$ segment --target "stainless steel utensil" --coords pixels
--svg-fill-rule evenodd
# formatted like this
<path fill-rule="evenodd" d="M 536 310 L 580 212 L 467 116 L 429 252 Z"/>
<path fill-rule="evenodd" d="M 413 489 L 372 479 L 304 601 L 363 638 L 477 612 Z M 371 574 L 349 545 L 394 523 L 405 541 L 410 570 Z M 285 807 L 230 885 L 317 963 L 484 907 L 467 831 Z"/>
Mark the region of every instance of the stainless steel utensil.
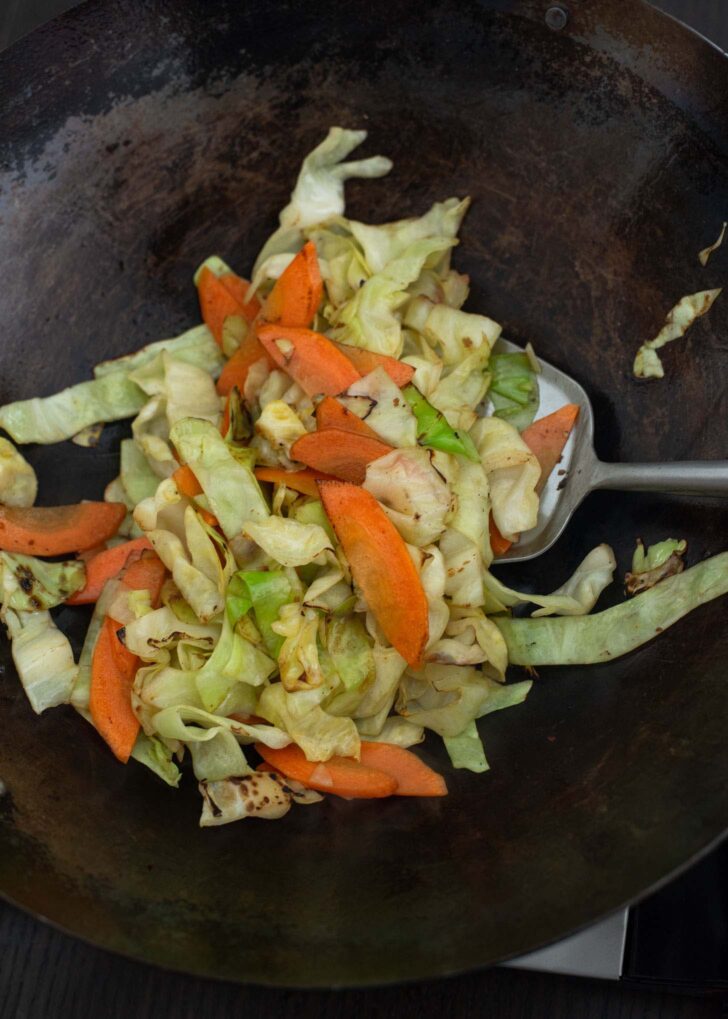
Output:
<path fill-rule="evenodd" d="M 656 463 L 604 463 L 597 458 L 593 445 L 594 420 L 592 407 L 587 393 L 581 385 L 565 373 L 539 358 L 542 371 L 539 377 L 540 391 L 539 417 L 547 415 L 567 403 L 577 403 L 581 409 L 576 425 L 569 438 L 560 464 L 550 477 L 542 493 L 537 526 L 524 534 L 498 561 L 518 562 L 531 559 L 548 550 L 562 534 L 575 510 L 590 492 L 600 489 L 623 491 L 647 491 L 707 496 L 728 497 L 728 460 Z M 496 345 L 496 352 L 522 352 L 522 348 L 501 338 Z"/>

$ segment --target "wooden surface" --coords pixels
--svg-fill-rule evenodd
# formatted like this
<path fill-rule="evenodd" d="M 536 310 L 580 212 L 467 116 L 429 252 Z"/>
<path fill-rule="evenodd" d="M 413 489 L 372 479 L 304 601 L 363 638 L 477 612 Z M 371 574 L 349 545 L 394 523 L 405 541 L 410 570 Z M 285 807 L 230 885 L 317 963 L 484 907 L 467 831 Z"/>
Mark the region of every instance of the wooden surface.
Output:
<path fill-rule="evenodd" d="M 722 1015 L 720 1003 L 633 989 L 615 984 L 505 970 L 395 988 L 364 991 L 326 992 L 278 992 L 213 983 L 168 973 L 109 955 L 51 929 L 8 906 L 0 904 L 0 1019 L 116 1019 L 185 1019 L 200 1016 L 211 1019 L 278 1017 L 282 1019 L 323 1019 L 354 1016 L 358 1019 L 398 1017 L 496 1017 L 500 1019 L 700 1019 Z M 62 9 L 73 6 L 73 0 L 0 0 L 0 49 Z M 728 0 L 661 0 L 656 5 L 689 22 L 728 50 Z"/>

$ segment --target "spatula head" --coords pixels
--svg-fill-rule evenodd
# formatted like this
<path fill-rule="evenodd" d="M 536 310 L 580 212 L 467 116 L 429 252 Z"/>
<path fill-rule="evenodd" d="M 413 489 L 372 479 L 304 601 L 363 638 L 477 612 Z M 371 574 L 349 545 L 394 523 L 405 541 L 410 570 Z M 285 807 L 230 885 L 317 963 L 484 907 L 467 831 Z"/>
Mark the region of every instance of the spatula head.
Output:
<path fill-rule="evenodd" d="M 537 417 L 544 417 L 568 403 L 579 404 L 580 412 L 576 424 L 568 439 L 560 462 L 549 478 L 541 495 L 537 526 L 524 534 L 498 561 L 518 562 L 531 559 L 543 553 L 553 545 L 565 529 L 573 512 L 591 489 L 596 459 L 593 446 L 593 414 L 590 401 L 583 387 L 568 375 L 539 358 L 541 372 L 539 376 L 540 403 Z M 523 352 L 519 346 L 501 338 L 496 345 L 495 352 Z"/>

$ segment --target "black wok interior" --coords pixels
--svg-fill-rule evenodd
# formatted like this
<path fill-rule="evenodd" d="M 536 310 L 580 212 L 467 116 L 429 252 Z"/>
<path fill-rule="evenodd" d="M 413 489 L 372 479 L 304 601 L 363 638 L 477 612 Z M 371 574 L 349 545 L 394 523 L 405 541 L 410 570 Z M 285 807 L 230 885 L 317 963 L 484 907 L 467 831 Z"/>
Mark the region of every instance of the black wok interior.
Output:
<path fill-rule="evenodd" d="M 632 357 L 680 295 L 722 284 L 728 263 L 725 247 L 702 269 L 696 252 L 715 239 L 728 206 L 728 74 L 721 54 L 653 10 L 632 0 L 576 0 L 561 32 L 545 26 L 545 2 L 437 0 L 430 4 L 322 0 L 314 4 L 186 0 L 91 0 L 0 56 L 0 259 L 4 269 L 0 401 L 47 394 L 89 376 L 94 363 L 180 331 L 199 320 L 191 276 L 199 261 L 215 251 L 245 274 L 286 200 L 301 159 L 333 124 L 370 129 L 365 154 L 386 153 L 396 164 L 389 178 L 348 185 L 350 214 L 377 222 L 423 212 L 436 198 L 474 196 L 453 263 L 473 277 L 469 310 L 483 311 L 585 386 L 595 405 L 597 453 L 607 460 L 726 458 L 728 304 L 722 301 L 665 355 L 666 379 L 641 385 L 631 377 Z M 34 717 L 17 682 L 7 644 L 0 647 L 0 862 L 0 893 L 94 943 L 156 963 L 205 975 L 285 986 L 368 984 L 458 972 L 530 950 L 588 923 L 653 887 L 721 836 L 728 821 L 727 652 L 724 600 L 704 607 L 654 643 L 617 662 L 592 668 L 543 669 L 527 704 L 480 723 L 492 771 L 480 776 L 451 770 L 437 739 L 427 740 L 422 756 L 446 774 L 451 794 L 441 801 L 328 802 L 291 812 L 284 821 L 199 830 L 199 798 L 191 777 L 174 793 L 134 762 L 124 769 L 71 708 Z M 717 501 L 599 493 L 589 498 L 551 553 L 500 575 L 528 590 L 552 590 L 600 540 L 613 544 L 623 573 L 636 538 L 687 537 L 692 563 L 728 547 L 728 510 Z M 43 504 L 98 497 L 115 472 L 122 425 L 107 428 L 97 451 L 66 444 L 32 450 Z M 57 617 L 79 647 L 89 612 L 66 608 Z M 624 597 L 617 581 L 603 604 Z"/>

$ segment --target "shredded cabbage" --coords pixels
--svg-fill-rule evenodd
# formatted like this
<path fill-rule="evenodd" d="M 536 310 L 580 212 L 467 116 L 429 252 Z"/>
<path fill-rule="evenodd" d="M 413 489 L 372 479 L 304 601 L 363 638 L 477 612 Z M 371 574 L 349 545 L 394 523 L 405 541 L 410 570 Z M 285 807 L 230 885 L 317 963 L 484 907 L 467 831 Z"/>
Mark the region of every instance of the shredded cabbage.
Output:
<path fill-rule="evenodd" d="M 707 313 L 721 292 L 720 288 L 695 293 L 684 297 L 669 311 L 662 328 L 654 338 L 641 346 L 634 360 L 633 373 L 637 378 L 664 378 L 664 369 L 657 351 L 666 344 L 683 336 L 696 319 Z"/>
<path fill-rule="evenodd" d="M 0 437 L 0 504 L 15 507 L 29 507 L 34 504 L 37 493 L 37 479 L 33 468 L 9 440 Z"/>

